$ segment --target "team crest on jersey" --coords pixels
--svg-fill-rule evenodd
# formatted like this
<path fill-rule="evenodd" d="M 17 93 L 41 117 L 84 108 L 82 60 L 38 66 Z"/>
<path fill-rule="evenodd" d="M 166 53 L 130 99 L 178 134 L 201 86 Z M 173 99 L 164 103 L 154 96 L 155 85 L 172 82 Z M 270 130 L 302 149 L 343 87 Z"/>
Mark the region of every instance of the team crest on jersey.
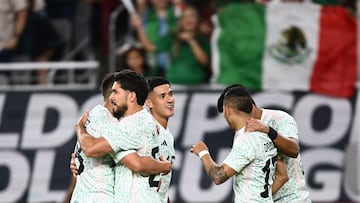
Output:
<path fill-rule="evenodd" d="M 157 136 L 158 135 L 160 134 L 160 129 L 159 125 L 156 125 Z"/>
<path fill-rule="evenodd" d="M 155 128 L 156 126 L 156 130 L 153 131 L 153 137 L 155 137 L 159 136 L 160 132 L 160 128 L 156 123 Z"/>
<path fill-rule="evenodd" d="M 279 38 L 276 43 L 270 45 L 267 49 L 267 51 L 271 57 L 278 61 L 282 63 L 289 64 L 301 64 L 307 59 L 311 52 L 311 49 L 307 45 L 307 40 L 305 35 L 303 31 L 298 27 L 293 25 L 281 32 L 281 36 Z"/>

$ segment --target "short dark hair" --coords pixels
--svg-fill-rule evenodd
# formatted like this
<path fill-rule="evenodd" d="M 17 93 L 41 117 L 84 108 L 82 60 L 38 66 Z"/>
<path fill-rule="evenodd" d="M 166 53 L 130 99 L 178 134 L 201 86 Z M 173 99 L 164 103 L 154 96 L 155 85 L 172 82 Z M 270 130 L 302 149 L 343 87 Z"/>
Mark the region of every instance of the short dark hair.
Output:
<path fill-rule="evenodd" d="M 223 103 L 224 103 L 239 111 L 250 114 L 252 111 L 252 100 L 250 95 L 246 89 L 241 87 L 236 86 L 231 88 L 224 94 Z"/>
<path fill-rule="evenodd" d="M 147 79 L 147 80 L 149 88 L 149 92 L 154 91 L 152 90 L 158 86 L 166 84 L 171 85 L 169 81 L 166 79 L 162 77 L 158 76 L 154 76 Z"/>
<path fill-rule="evenodd" d="M 256 104 L 252 97 L 251 98 L 251 94 L 248 91 L 243 85 L 239 84 L 234 84 L 227 86 L 223 91 L 219 97 L 217 103 L 217 109 L 219 113 L 222 113 L 223 111 L 223 105 L 224 95 L 231 89 L 237 87 L 242 89 L 247 92 L 251 99 L 252 105 L 253 103 L 256 107 Z"/>
<path fill-rule="evenodd" d="M 112 91 L 112 86 L 114 82 L 114 79 L 115 73 L 107 73 L 104 77 L 101 82 L 100 89 L 102 94 L 104 98 L 104 100 L 109 97 Z"/>
<path fill-rule="evenodd" d="M 144 76 L 129 69 L 125 69 L 115 74 L 114 81 L 120 84 L 122 89 L 127 90 L 133 92 L 135 92 L 137 97 L 137 103 L 140 105 L 144 105 L 146 99 L 149 91 L 148 86 L 146 80 Z"/>

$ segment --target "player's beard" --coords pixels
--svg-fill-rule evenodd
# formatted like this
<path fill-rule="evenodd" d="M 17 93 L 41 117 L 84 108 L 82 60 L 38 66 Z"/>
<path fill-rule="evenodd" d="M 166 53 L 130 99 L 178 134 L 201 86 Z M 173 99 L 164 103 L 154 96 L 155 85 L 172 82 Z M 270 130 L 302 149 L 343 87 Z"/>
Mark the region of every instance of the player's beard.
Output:
<path fill-rule="evenodd" d="M 119 119 L 123 117 L 125 113 L 128 109 L 128 108 L 127 104 L 124 104 L 120 105 L 116 105 L 113 110 L 113 116 Z"/>

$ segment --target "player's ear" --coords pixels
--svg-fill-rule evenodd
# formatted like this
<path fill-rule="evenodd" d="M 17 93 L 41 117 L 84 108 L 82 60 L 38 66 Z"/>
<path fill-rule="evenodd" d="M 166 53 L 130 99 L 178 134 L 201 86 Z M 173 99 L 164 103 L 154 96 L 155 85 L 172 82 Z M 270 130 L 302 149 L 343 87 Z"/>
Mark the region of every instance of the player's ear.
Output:
<path fill-rule="evenodd" d="M 129 92 L 128 97 L 128 98 L 130 101 L 131 102 L 137 102 L 137 97 L 135 92 Z"/>
<path fill-rule="evenodd" d="M 232 112 L 232 108 L 228 107 L 230 106 L 224 105 L 224 114 L 227 114 L 225 115 L 230 116 Z"/>
<path fill-rule="evenodd" d="M 153 108 L 153 105 L 150 99 L 148 97 L 145 102 L 146 105 L 149 109 Z"/>
<path fill-rule="evenodd" d="M 251 114 L 254 115 L 254 112 L 256 107 L 253 103 L 252 105 L 252 109 Z"/>

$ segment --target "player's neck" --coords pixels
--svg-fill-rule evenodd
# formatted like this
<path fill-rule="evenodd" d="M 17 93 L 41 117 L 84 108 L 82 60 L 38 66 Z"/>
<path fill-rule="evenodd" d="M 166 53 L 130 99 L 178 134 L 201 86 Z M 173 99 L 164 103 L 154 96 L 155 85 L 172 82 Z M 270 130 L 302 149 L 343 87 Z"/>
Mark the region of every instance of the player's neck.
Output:
<path fill-rule="evenodd" d="M 164 129 L 167 129 L 168 122 L 168 118 L 164 118 L 156 115 L 153 115 L 156 120 L 160 125 L 164 127 Z"/>
<path fill-rule="evenodd" d="M 109 112 L 112 112 L 113 110 L 113 104 L 112 106 L 111 102 L 104 101 L 103 106 L 109 110 Z"/>
<path fill-rule="evenodd" d="M 234 130 L 237 131 L 241 129 L 246 126 L 247 121 L 249 120 L 250 116 L 239 116 L 234 123 L 235 123 Z"/>
<path fill-rule="evenodd" d="M 257 119 L 261 119 L 262 115 L 262 111 L 264 111 L 262 109 L 255 106 L 253 106 L 253 118 Z"/>
<path fill-rule="evenodd" d="M 129 116 L 138 112 L 142 110 L 143 108 L 144 107 L 136 104 L 132 105 L 128 105 L 128 110 L 125 112 L 124 117 Z"/>

